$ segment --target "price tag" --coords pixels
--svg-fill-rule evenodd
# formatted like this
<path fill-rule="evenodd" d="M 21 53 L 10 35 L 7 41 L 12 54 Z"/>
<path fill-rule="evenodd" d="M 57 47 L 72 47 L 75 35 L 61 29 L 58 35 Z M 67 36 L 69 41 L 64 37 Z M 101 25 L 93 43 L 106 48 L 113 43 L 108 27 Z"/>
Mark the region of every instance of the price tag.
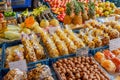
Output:
<path fill-rule="evenodd" d="M 55 31 L 59 28 L 61 27 L 59 26 L 57 27 L 50 27 L 49 30 L 50 35 L 51 34 L 55 33 Z"/>
<path fill-rule="evenodd" d="M 110 17 L 106 18 L 109 20 L 107 21 L 115 21 L 115 16 Z"/>
<path fill-rule="evenodd" d="M 50 27 L 49 30 L 50 35 L 51 34 L 55 33 L 55 32 L 57 28 L 58 27 Z"/>
<path fill-rule="evenodd" d="M 110 40 L 109 47 L 111 51 L 116 49 L 120 48 L 120 38 L 118 38 L 116 39 Z"/>
<path fill-rule="evenodd" d="M 10 70 L 18 68 L 19 69 L 23 71 L 27 71 L 27 67 L 26 60 L 19 60 L 21 61 L 10 62 L 9 64 Z"/>
<path fill-rule="evenodd" d="M 81 48 L 76 51 L 76 56 L 88 56 L 88 47 L 84 48 Z"/>

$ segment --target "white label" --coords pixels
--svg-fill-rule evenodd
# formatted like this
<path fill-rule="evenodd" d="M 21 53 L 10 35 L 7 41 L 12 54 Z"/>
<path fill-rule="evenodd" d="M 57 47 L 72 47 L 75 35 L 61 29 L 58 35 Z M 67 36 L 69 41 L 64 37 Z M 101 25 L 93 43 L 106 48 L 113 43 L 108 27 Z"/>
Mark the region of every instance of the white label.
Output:
<path fill-rule="evenodd" d="M 51 34 L 55 33 L 55 32 L 57 29 L 57 27 L 50 27 L 49 30 L 50 35 Z"/>
<path fill-rule="evenodd" d="M 27 71 L 27 67 L 26 60 L 19 60 L 21 61 L 10 62 L 9 64 L 10 70 L 18 68 L 16 69 L 19 69 L 23 71 Z"/>
<path fill-rule="evenodd" d="M 76 51 L 76 56 L 88 56 L 88 48 L 87 47 L 85 48 L 81 48 Z"/>
<path fill-rule="evenodd" d="M 107 21 L 115 21 L 115 16 L 110 17 L 106 18 L 109 20 Z"/>
<path fill-rule="evenodd" d="M 109 47 L 111 51 L 114 50 L 118 49 L 119 47 L 120 49 L 120 38 L 118 38 L 116 39 L 110 40 Z"/>

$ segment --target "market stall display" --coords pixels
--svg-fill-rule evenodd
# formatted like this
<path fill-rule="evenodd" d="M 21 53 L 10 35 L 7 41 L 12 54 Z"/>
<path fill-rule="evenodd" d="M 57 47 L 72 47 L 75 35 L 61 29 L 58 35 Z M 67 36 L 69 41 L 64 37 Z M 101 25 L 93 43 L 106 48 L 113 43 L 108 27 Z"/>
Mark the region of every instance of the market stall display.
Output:
<path fill-rule="evenodd" d="M 75 58 L 71 58 L 59 60 L 55 63 L 53 65 L 54 68 L 57 73 L 60 80 L 80 80 L 78 79 L 86 80 L 84 79 L 88 80 L 89 79 L 100 80 L 104 79 L 105 80 L 109 80 L 108 76 L 104 73 L 104 70 L 103 72 L 95 62 L 92 57 L 73 57 Z"/>
<path fill-rule="evenodd" d="M 6 80 L 10 79 L 11 80 L 15 79 L 20 80 L 78 80 L 119 80 L 120 66 L 120 51 L 119 47 L 120 33 L 120 10 L 115 4 L 108 1 L 94 0 L 94 2 L 90 0 L 33 0 L 31 6 L 26 4 L 17 10 L 15 8 L 19 7 L 14 5 L 20 2 L 13 0 L 12 3 L 10 1 L 2 3 L 0 3 L 0 7 L 7 5 L 6 10 L 0 13 L 0 44 L 0 80 Z M 23 2 L 32 2 L 27 0 L 21 1 L 20 4 L 23 4 Z M 14 7 L 12 11 L 11 3 Z M 26 6 L 30 6 L 27 9 Z"/>

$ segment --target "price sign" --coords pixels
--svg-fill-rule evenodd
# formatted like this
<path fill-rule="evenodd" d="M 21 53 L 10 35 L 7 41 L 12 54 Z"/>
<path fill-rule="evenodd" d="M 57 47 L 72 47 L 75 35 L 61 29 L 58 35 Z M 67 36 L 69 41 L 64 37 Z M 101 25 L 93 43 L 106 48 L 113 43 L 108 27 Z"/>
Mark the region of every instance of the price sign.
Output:
<path fill-rule="evenodd" d="M 109 20 L 107 21 L 115 21 L 115 16 L 110 17 L 106 18 Z"/>
<path fill-rule="evenodd" d="M 109 47 L 111 51 L 116 49 L 120 48 L 120 38 L 118 38 L 116 39 L 110 40 Z"/>
<path fill-rule="evenodd" d="M 27 67 L 26 60 L 19 60 L 21 61 L 10 62 L 9 64 L 10 70 L 18 68 L 16 69 L 19 69 L 23 71 L 27 71 Z"/>
<path fill-rule="evenodd" d="M 88 56 L 88 47 L 84 48 L 81 48 L 76 51 L 76 56 Z"/>

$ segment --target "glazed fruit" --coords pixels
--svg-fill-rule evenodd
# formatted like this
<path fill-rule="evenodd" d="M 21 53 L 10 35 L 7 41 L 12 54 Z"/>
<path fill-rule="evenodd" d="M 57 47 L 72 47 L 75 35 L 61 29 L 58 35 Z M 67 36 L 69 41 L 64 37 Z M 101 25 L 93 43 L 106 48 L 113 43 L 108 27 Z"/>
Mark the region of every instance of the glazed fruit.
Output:
<path fill-rule="evenodd" d="M 115 57 L 111 59 L 116 66 L 116 72 L 120 72 L 120 59 L 116 57 Z"/>
<path fill-rule="evenodd" d="M 94 57 L 95 59 L 96 60 L 100 63 L 104 60 L 106 59 L 104 54 L 100 52 L 97 52 Z"/>
<path fill-rule="evenodd" d="M 116 69 L 116 67 L 114 63 L 110 60 L 103 60 L 101 63 L 102 67 L 103 67 L 110 73 L 115 73 Z"/>

